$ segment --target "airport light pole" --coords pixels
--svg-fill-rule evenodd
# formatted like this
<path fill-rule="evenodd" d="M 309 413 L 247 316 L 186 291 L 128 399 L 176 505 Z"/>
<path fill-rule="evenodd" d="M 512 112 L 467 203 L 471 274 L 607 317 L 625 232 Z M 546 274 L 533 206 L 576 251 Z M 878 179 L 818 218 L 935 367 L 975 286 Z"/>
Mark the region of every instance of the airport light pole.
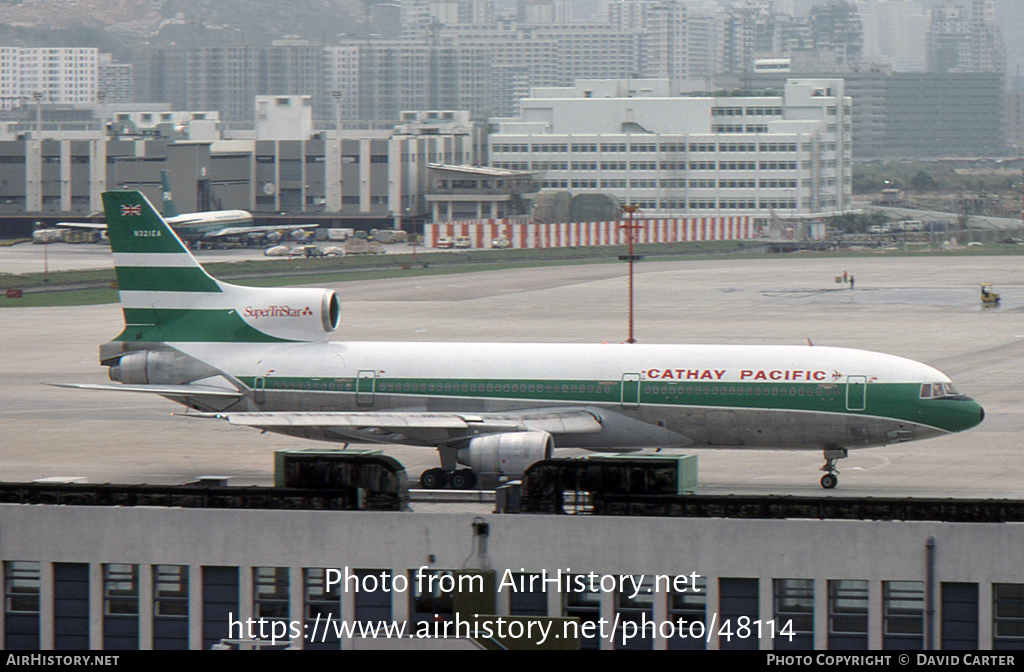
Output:
<path fill-rule="evenodd" d="M 417 246 L 418 242 L 417 239 L 418 237 L 416 220 L 415 217 L 412 221 L 412 262 L 416 261 Z M 405 217 L 408 218 L 411 209 L 405 207 L 404 212 Z"/>
<path fill-rule="evenodd" d="M 43 93 L 38 91 L 32 93 L 32 97 L 36 104 L 36 133 L 35 140 L 41 140 L 42 136 L 41 105 L 43 98 Z"/>
<path fill-rule="evenodd" d="M 631 203 L 622 207 L 622 211 L 628 213 L 628 224 L 620 224 L 620 229 L 626 230 L 629 244 L 629 254 L 625 257 L 620 256 L 620 260 L 627 259 L 629 263 L 629 334 L 626 343 L 635 343 L 634 332 L 634 261 L 639 259 L 634 253 L 634 242 L 636 230 L 644 225 L 634 223 L 634 213 L 639 211 L 638 207 Z"/>

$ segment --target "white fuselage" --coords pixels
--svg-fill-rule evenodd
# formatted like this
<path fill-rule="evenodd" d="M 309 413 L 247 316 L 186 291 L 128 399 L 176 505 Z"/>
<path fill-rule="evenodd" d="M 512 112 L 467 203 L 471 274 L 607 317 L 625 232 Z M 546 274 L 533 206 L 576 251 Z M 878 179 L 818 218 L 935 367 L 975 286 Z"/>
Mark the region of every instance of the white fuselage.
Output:
<path fill-rule="evenodd" d="M 600 414 L 604 429 L 601 433 L 559 437 L 559 447 L 630 449 L 649 446 L 725 446 L 819 450 L 827 446 L 863 447 L 936 436 L 950 431 L 914 416 L 920 384 L 949 382 L 947 376 L 927 365 L 891 355 L 832 347 L 699 345 L 336 342 L 280 344 L 247 344 L 173 343 L 176 348 L 219 369 L 257 392 L 235 411 L 379 411 L 495 413 L 544 408 L 579 408 Z M 290 431 L 311 438 L 331 438 Z M 889 400 L 881 409 L 875 399 Z"/>

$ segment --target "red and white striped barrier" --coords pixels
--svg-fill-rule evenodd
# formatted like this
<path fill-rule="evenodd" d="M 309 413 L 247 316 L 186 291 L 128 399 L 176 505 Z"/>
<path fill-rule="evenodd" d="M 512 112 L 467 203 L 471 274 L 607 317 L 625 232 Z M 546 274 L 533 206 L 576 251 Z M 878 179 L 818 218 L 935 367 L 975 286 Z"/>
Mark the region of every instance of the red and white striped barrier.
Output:
<path fill-rule="evenodd" d="M 438 248 L 438 241 L 443 238 L 469 238 L 474 248 L 490 248 L 495 239 L 508 238 L 512 248 L 535 248 L 616 245 L 628 244 L 628 235 L 622 227 L 629 224 L 628 220 L 592 222 L 553 223 L 549 224 L 532 223 L 526 218 L 509 218 L 505 219 L 481 219 L 425 224 L 425 246 Z M 653 219 L 634 219 L 633 224 L 638 227 L 634 243 L 662 243 L 719 240 L 740 240 L 760 237 L 760 232 L 750 216 L 705 216 L 685 218 Z"/>

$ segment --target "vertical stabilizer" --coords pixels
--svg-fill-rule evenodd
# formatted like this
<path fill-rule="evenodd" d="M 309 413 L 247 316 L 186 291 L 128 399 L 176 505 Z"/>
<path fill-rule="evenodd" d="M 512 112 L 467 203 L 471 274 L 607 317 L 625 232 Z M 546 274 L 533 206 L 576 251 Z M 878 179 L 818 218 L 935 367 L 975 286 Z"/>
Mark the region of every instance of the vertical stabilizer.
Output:
<path fill-rule="evenodd" d="M 338 327 L 340 306 L 333 290 L 307 288 L 259 288 L 238 286 L 218 281 L 207 273 L 140 191 L 107 191 L 102 196 L 126 329 L 114 340 L 136 342 L 273 342 L 322 339 Z"/>
<path fill-rule="evenodd" d="M 169 172 L 166 170 L 161 170 L 161 187 L 162 209 L 163 216 L 167 218 L 173 218 L 179 215 L 174 202 L 169 179 Z"/>
<path fill-rule="evenodd" d="M 160 341 L 169 340 L 166 327 L 170 324 L 180 324 L 184 318 L 195 319 L 195 307 L 209 302 L 208 296 L 224 293 L 221 284 L 206 273 L 175 233 L 164 221 L 143 194 L 137 191 L 110 191 L 102 194 L 110 242 L 126 328 L 117 340 Z"/>

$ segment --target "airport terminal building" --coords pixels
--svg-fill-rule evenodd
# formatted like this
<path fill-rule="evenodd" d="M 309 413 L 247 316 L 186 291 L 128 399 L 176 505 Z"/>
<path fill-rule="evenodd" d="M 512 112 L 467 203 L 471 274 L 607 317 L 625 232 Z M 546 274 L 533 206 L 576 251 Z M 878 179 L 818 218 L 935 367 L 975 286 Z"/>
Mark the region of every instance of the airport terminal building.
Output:
<path fill-rule="evenodd" d="M 652 214 L 681 213 L 787 215 L 841 212 L 849 207 L 852 191 L 850 100 L 841 79 L 788 79 L 781 95 L 772 92 L 731 95 L 703 93 L 686 95 L 672 89 L 668 80 L 629 80 L 578 80 L 574 87 L 533 89 L 531 97 L 522 100 L 519 117 L 492 119 L 489 152 L 492 167 L 542 172 L 542 187 L 581 193 L 609 193 Z"/>
<path fill-rule="evenodd" d="M 451 593 L 421 577 L 441 577 L 464 569 L 495 570 L 496 614 L 523 617 L 569 617 L 596 624 L 579 637 L 581 648 L 702 649 L 1019 649 L 1024 647 L 1024 535 L 1021 523 L 741 518 L 568 515 L 492 514 L 487 505 L 461 505 L 463 512 L 440 512 L 435 505 L 413 504 L 422 511 L 330 511 L 206 508 L 0 504 L 5 605 L 0 626 L 6 649 L 208 649 L 224 640 L 253 639 L 232 624 L 254 619 L 295 625 L 284 643 L 299 648 L 396 648 L 428 645 L 421 640 L 378 641 L 322 628 L 325 622 L 405 624 L 410 631 L 422 622 L 453 621 Z M 329 585 L 331 568 L 369 581 Z M 475 648 L 467 637 L 431 645 Z M 551 580 L 529 584 L 530 575 Z"/>
<path fill-rule="evenodd" d="M 647 216 L 788 217 L 846 211 L 851 197 L 850 103 L 840 79 L 787 80 L 783 94 L 717 95 L 679 95 L 666 80 L 578 80 L 575 87 L 534 89 L 532 97 L 523 99 L 521 116 L 491 120 L 490 135 L 463 110 L 409 111 L 393 129 L 353 131 L 319 130 L 313 125 L 313 100 L 308 96 L 259 96 L 255 102 L 255 121 L 251 128 L 236 128 L 213 111 L 174 111 L 167 109 L 112 108 L 109 121 L 96 120 L 82 110 L 42 110 L 39 118 L 0 122 L 0 215 L 50 219 L 99 213 L 101 192 L 118 188 L 140 189 L 156 203 L 160 196 L 160 170 L 168 170 L 179 212 L 240 208 L 260 217 L 311 217 L 320 222 L 356 218 L 399 226 L 408 219 L 430 216 L 428 163 L 533 172 L 543 189 L 581 194 L 605 193 L 642 208 Z M 497 217 L 501 211 L 474 209 L 468 217 Z M 451 220 L 466 217 L 447 210 L 433 215 Z"/>
<path fill-rule="evenodd" d="M 480 162 L 483 136 L 465 111 L 406 112 L 402 123 L 389 131 L 318 132 L 313 126 L 311 101 L 308 96 L 265 96 L 256 101 L 258 118 L 253 130 L 225 130 L 216 112 L 185 112 L 159 109 L 115 111 L 109 125 L 78 117 L 0 123 L 0 215 L 83 216 L 102 211 L 101 192 L 110 189 L 140 189 L 156 204 L 161 200 L 160 171 L 169 171 L 175 202 L 180 212 L 220 209 L 245 209 L 257 216 L 290 215 L 345 218 L 363 217 L 397 224 L 402 217 L 424 214 L 424 195 L 428 187 L 427 163 L 467 165 Z"/>

